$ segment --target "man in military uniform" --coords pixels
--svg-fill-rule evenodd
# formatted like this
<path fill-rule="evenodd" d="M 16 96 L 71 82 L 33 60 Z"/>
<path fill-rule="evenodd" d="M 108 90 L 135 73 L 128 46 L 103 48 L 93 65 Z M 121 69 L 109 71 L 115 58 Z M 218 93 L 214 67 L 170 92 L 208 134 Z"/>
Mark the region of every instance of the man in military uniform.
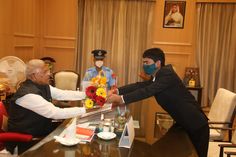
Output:
<path fill-rule="evenodd" d="M 93 58 L 94 63 L 94 67 L 88 68 L 83 79 L 83 81 L 92 81 L 90 80 L 98 75 L 101 75 L 106 77 L 107 84 L 107 88 L 110 89 L 116 85 L 115 75 L 114 75 L 112 70 L 109 68 L 105 66 L 104 67 L 104 62 L 105 56 L 107 52 L 104 50 L 93 50 L 92 53 L 94 56 L 94 60 Z"/>
<path fill-rule="evenodd" d="M 43 60 L 48 67 L 50 71 L 51 75 L 50 74 L 50 79 L 49 84 L 53 86 L 55 86 L 55 83 L 53 75 L 54 71 L 54 65 L 56 62 L 54 58 L 50 57 L 44 57 L 40 59 Z"/>

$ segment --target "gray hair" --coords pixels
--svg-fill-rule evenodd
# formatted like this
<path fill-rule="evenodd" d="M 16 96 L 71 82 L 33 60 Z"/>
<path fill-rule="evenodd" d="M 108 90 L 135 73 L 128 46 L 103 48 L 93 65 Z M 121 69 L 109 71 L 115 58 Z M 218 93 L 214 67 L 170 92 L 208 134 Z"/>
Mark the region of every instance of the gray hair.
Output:
<path fill-rule="evenodd" d="M 37 73 L 38 72 L 40 68 L 44 67 L 45 65 L 44 61 L 43 61 L 39 59 L 33 59 L 29 61 L 26 65 L 26 71 L 25 69 L 26 77 L 29 78 L 33 73 Z"/>

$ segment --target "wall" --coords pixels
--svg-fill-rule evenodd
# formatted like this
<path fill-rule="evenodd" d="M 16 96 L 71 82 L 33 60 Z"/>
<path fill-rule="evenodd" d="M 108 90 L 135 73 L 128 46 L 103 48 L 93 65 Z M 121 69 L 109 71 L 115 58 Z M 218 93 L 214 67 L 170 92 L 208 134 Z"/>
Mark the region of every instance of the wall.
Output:
<path fill-rule="evenodd" d="M 60 64 L 56 64 L 55 70 L 64 69 L 73 69 L 75 66 L 75 56 L 76 38 L 77 16 L 77 0 L 6 0 L 0 0 L 0 58 L 5 56 L 12 55 L 16 56 L 20 58 L 25 62 L 33 58 L 40 58 L 46 56 L 50 56 L 54 58 Z"/>
<path fill-rule="evenodd" d="M 55 70 L 66 69 L 74 69 L 75 67 L 76 50 L 77 22 L 77 0 L 6 0 L 0 0 L 0 58 L 9 55 L 14 55 L 20 57 L 22 60 L 27 61 L 32 58 L 39 58 L 45 56 L 50 56 L 56 59 L 57 63 L 55 66 Z M 153 35 L 154 35 L 152 47 L 161 47 L 166 53 L 167 63 L 170 63 L 174 65 L 179 76 L 183 78 L 185 67 L 195 65 L 194 52 L 194 28 L 195 10 L 196 2 L 236 2 L 236 0 L 186 0 L 185 23 L 183 29 L 165 28 L 162 27 L 163 23 L 164 9 L 164 0 L 157 0 L 156 2 Z"/>
<path fill-rule="evenodd" d="M 0 0 L 0 58 L 4 56 L 12 54 L 12 53 L 9 52 L 13 52 L 12 43 L 13 38 L 12 37 L 12 11 L 12 4 L 11 0 L 7 1 L 3 0 Z"/>
<path fill-rule="evenodd" d="M 62 69 L 74 69 L 75 65 L 76 36 L 77 20 L 77 0 L 44 0 L 43 7 L 43 23 L 42 36 L 43 34 L 42 50 L 40 56 L 50 56 L 55 58 L 56 62 L 55 71 Z"/>
<path fill-rule="evenodd" d="M 19 1 L 15 0 L 10 0 L 6 1 L 2 0 L 0 4 L 1 8 L 0 12 L 2 28 L 0 28 L 0 43 L 1 45 L 0 50 L 1 52 L 0 57 L 8 55 L 13 55 L 18 57 L 25 61 L 35 57 L 37 52 L 39 51 L 40 44 L 40 17 L 39 12 L 40 6 L 38 0 L 23 0 Z"/>
<path fill-rule="evenodd" d="M 54 57 L 57 62 L 55 65 L 55 71 L 62 69 L 74 69 L 75 65 L 76 52 L 77 20 L 77 0 L 12 0 L 5 1 L 1 0 L 0 3 L 1 8 L 0 13 L 0 20 L 1 24 L 0 29 L 0 57 L 8 55 L 14 55 L 19 57 L 25 62 L 32 58 L 40 58 L 46 56 Z M 183 76 L 185 66 L 194 66 L 193 43 L 193 36 L 194 12 L 195 2 L 191 0 L 187 0 L 187 2 L 184 29 L 163 28 L 162 26 L 164 10 L 164 0 L 158 0 L 156 3 L 153 34 L 154 34 L 153 47 L 160 47 L 166 52 L 167 62 L 172 64 L 175 66 L 176 70 L 181 77 Z"/>
<path fill-rule="evenodd" d="M 184 76 L 185 67 L 190 66 L 194 66 L 194 41 L 193 43 L 194 37 L 194 23 L 195 13 L 194 15 L 195 9 L 195 1 L 191 0 L 187 0 L 186 2 L 186 6 L 184 22 L 184 27 L 183 29 L 173 28 L 163 28 L 164 8 L 165 1 L 163 0 L 157 0 L 156 3 L 154 23 L 154 28 L 153 32 L 154 34 L 153 43 L 153 47 L 159 47 L 163 49 L 165 51 L 166 55 L 166 62 L 172 64 L 175 68 L 180 77 Z"/>

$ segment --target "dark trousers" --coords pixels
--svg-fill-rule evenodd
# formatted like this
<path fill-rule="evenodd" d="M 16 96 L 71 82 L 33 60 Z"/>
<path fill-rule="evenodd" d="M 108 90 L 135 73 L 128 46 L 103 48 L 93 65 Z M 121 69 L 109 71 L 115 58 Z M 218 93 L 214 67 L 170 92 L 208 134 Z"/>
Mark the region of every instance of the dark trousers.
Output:
<path fill-rule="evenodd" d="M 6 150 L 10 152 L 11 154 L 18 153 L 19 156 L 21 154 L 34 145 L 38 142 L 40 141 L 38 140 L 34 140 L 36 141 L 24 142 L 8 142 L 5 144 Z M 14 151 L 17 146 L 17 151 L 19 152 L 14 152 Z"/>
<path fill-rule="evenodd" d="M 205 125 L 199 129 L 195 131 L 191 132 L 188 132 L 188 134 L 192 143 L 194 146 L 197 152 L 199 157 L 207 157 L 209 141 L 209 127 L 207 123 L 206 125 Z"/>

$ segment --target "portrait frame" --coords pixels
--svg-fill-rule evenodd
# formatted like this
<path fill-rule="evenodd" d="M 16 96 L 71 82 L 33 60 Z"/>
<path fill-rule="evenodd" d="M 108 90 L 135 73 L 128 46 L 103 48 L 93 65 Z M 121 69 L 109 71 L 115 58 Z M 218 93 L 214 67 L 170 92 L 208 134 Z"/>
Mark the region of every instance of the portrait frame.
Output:
<path fill-rule="evenodd" d="M 200 83 L 199 68 L 197 67 L 186 67 L 185 70 L 185 74 L 183 80 L 184 85 L 187 87 L 189 86 L 189 82 L 191 78 L 192 79 L 195 81 L 195 87 L 201 87 Z"/>
<path fill-rule="evenodd" d="M 165 0 L 164 11 L 163 24 L 163 28 L 176 28 L 183 29 L 184 27 L 185 12 L 186 8 L 186 1 L 174 0 Z"/>

